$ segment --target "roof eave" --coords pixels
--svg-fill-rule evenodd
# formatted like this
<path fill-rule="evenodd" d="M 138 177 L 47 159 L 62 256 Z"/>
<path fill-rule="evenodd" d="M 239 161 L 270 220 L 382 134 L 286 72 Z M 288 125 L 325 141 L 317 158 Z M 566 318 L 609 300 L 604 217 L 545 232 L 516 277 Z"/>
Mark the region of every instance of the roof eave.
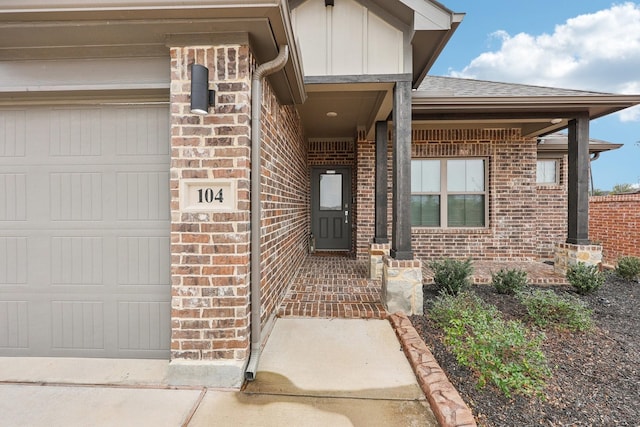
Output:
<path fill-rule="evenodd" d="M 428 35 L 426 31 L 416 31 L 412 40 L 413 72 L 412 88 L 417 89 L 428 73 L 433 65 L 448 43 L 464 18 L 465 14 L 461 13 L 452 13 L 451 25 L 449 29 L 438 32 L 436 41 L 428 43 L 424 40 L 428 37 L 433 39 L 436 35 L 432 29 Z M 425 49 L 425 43 L 434 46 L 430 49 Z"/>
<path fill-rule="evenodd" d="M 597 153 L 615 150 L 621 148 L 624 144 L 610 143 L 603 144 L 599 144 L 589 143 L 589 153 Z M 536 147 L 538 152 L 551 153 L 567 153 L 567 146 L 560 144 L 540 144 Z"/>
<path fill-rule="evenodd" d="M 70 0 L 62 6 L 55 7 L 44 1 L 33 0 L 29 1 L 10 0 L 0 11 L 0 29 L 5 30 L 0 47 L 0 53 L 11 60 L 18 51 L 22 60 L 43 58 L 52 59 L 58 50 L 64 50 L 65 56 L 74 51 L 75 42 L 68 43 L 61 47 L 57 45 L 49 46 L 42 30 L 40 38 L 34 38 L 33 45 L 25 45 L 23 38 L 13 35 L 10 31 L 18 31 L 40 25 L 49 29 L 68 27 L 74 29 L 67 34 L 73 34 L 81 47 L 80 30 L 98 33 L 93 29 L 102 25 L 103 31 L 99 34 L 105 34 L 118 24 L 135 26 L 139 22 L 152 23 L 163 28 L 162 33 L 152 40 L 137 43 L 145 47 L 155 55 L 165 55 L 166 39 L 173 34 L 187 36 L 194 30 L 193 37 L 201 37 L 203 29 L 193 30 L 187 23 L 192 20 L 202 26 L 211 21 L 211 33 L 228 34 L 229 28 L 220 29 L 214 24 L 220 20 L 246 22 L 244 27 L 235 31 L 248 32 L 253 53 L 259 62 L 266 62 L 277 56 L 280 46 L 289 45 L 290 58 L 284 69 L 268 77 L 277 95 L 284 104 L 303 103 L 306 97 L 303 81 L 302 61 L 290 21 L 290 14 L 286 0 L 212 0 L 195 0 L 187 5 L 178 5 L 169 0 L 159 0 L 149 7 L 148 2 L 132 0 L 115 0 L 108 6 L 96 0 Z M 136 40 L 128 40 L 125 46 L 120 40 L 116 46 L 123 52 L 118 55 L 130 54 L 126 46 L 136 46 Z M 259 30 L 254 30 L 256 20 L 267 22 Z M 111 45 L 109 41 L 95 45 L 102 49 Z M 172 24 L 180 21 L 181 28 Z M 76 49 L 83 52 L 87 50 Z"/>
<path fill-rule="evenodd" d="M 633 106 L 640 105 L 640 95 L 607 95 L 564 96 L 488 97 L 430 96 L 422 92 L 413 92 L 412 107 L 413 111 L 440 113 L 444 112 L 479 113 L 484 111 L 501 112 L 507 115 L 511 112 L 525 113 L 530 112 L 566 112 L 589 111 L 591 119 L 601 117 Z"/>

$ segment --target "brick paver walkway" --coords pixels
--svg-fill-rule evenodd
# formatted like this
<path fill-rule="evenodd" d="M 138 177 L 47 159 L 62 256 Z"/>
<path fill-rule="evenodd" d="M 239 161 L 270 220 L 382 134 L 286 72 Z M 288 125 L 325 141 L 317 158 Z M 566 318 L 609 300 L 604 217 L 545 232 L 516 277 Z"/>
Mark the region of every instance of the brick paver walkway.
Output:
<path fill-rule="evenodd" d="M 350 318 L 386 318 L 387 314 L 381 302 L 381 281 L 368 279 L 366 261 L 356 260 L 342 255 L 309 255 L 299 270 L 278 311 L 278 317 Z M 487 284 L 491 282 L 491 274 L 503 268 L 526 270 L 529 283 L 539 285 L 567 284 L 566 278 L 554 272 L 553 266 L 539 262 L 500 262 L 474 261 L 473 284 Z M 425 285 L 433 283 L 432 271 L 424 263 L 423 268 L 423 277 Z"/>
<path fill-rule="evenodd" d="M 381 281 L 368 279 L 366 262 L 338 255 L 312 255 L 307 257 L 296 276 L 279 309 L 278 316 L 284 317 L 356 318 L 386 318 L 386 312 L 381 303 Z"/>

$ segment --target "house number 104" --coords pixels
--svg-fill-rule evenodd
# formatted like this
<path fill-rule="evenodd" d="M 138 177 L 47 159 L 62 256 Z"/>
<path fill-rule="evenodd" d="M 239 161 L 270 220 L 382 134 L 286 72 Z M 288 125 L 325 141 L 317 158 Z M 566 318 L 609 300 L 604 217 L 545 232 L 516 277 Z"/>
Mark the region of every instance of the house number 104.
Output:
<path fill-rule="evenodd" d="M 197 190 L 198 196 L 198 203 L 214 203 L 212 202 L 217 201 L 222 204 L 224 199 L 223 196 L 223 190 L 221 187 L 216 193 L 213 188 L 201 188 Z"/>

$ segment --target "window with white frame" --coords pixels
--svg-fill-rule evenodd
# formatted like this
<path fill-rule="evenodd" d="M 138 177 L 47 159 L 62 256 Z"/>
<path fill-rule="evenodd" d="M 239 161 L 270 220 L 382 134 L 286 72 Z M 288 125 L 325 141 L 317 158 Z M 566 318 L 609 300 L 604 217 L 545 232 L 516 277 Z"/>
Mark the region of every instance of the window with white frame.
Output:
<path fill-rule="evenodd" d="M 412 160 L 411 181 L 412 196 L 411 205 L 412 225 L 422 227 L 485 227 L 487 213 L 486 164 L 485 159 L 430 159 Z"/>
<path fill-rule="evenodd" d="M 537 162 L 536 183 L 543 185 L 554 185 L 559 183 L 558 175 L 558 161 L 555 159 L 545 159 L 539 160 Z"/>

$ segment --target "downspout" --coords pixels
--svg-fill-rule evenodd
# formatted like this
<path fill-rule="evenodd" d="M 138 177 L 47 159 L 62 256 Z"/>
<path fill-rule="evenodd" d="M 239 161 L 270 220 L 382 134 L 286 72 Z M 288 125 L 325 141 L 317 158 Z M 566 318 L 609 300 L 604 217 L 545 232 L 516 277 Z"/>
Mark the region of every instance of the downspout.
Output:
<path fill-rule="evenodd" d="M 245 379 L 249 381 L 255 380 L 261 349 L 261 267 L 261 247 L 260 243 L 261 229 L 261 118 L 262 84 L 262 78 L 278 71 L 284 67 L 288 59 L 288 45 L 280 46 L 279 55 L 274 59 L 257 67 L 252 76 L 251 93 L 251 140 L 252 144 L 251 155 L 251 258 L 250 262 L 251 278 L 250 284 L 251 320 L 251 339 L 250 356 L 245 373 Z"/>
<path fill-rule="evenodd" d="M 589 166 L 589 172 L 591 188 L 591 195 L 594 195 L 595 188 L 594 187 L 594 183 L 592 171 L 591 162 L 595 161 L 596 160 L 600 157 L 600 152 L 595 152 L 597 153 L 593 153 L 593 155 L 590 159 Z"/>

